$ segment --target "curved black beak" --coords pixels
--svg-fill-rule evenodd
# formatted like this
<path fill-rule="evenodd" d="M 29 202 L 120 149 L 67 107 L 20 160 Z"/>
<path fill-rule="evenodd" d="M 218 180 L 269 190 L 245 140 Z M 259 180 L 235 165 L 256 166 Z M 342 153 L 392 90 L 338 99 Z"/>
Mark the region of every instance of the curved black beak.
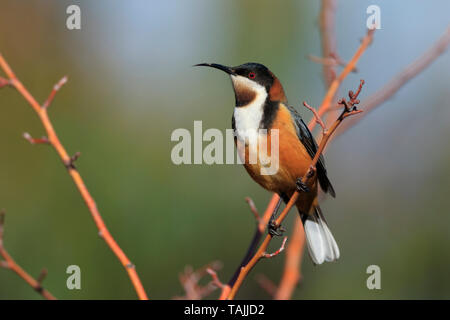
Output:
<path fill-rule="evenodd" d="M 205 66 L 215 68 L 223 71 L 231 75 L 235 75 L 236 74 L 234 70 L 230 67 L 225 66 L 223 65 L 212 63 L 213 64 L 205 63 L 200 63 L 202 64 L 197 64 L 193 66 Z"/>

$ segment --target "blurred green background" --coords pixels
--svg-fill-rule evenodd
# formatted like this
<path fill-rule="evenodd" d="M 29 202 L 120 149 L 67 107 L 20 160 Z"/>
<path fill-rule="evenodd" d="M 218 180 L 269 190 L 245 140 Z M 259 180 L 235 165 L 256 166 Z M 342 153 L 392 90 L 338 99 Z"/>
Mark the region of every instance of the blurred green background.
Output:
<path fill-rule="evenodd" d="M 26 1 L 0 0 L 0 50 L 22 81 L 40 102 L 45 100 L 54 83 L 64 75 L 69 75 L 69 82 L 58 94 L 49 112 L 61 140 L 71 154 L 81 150 L 82 155 L 77 164 L 111 232 L 136 266 L 150 298 L 167 299 L 184 294 L 177 277 L 187 264 L 197 268 L 215 260 L 223 261 L 220 279 L 227 282 L 245 252 L 254 230 L 254 219 L 243 198 L 250 195 L 262 212 L 271 195 L 254 183 L 240 165 L 173 165 L 170 158 L 172 131 L 177 128 L 193 129 L 193 120 L 203 120 L 203 128 L 230 128 L 234 99 L 229 79 L 218 71 L 190 67 L 195 63 L 214 62 L 232 65 L 255 61 L 265 64 L 281 79 L 291 104 L 299 108 L 303 99 L 317 107 L 324 93 L 320 66 L 306 59 L 307 54 L 321 55 L 318 25 L 319 1 L 67 1 Z M 450 56 L 446 52 L 429 68 L 409 83 L 391 99 L 331 144 L 326 155 L 329 174 L 337 192 L 337 199 L 327 199 L 321 204 L 341 250 L 341 259 L 336 263 L 314 267 L 308 257 L 303 260 L 303 280 L 293 296 L 297 299 L 367 299 L 450 298 L 450 211 L 450 150 L 448 146 L 450 110 Z M 55 152 L 46 146 L 32 146 L 21 137 L 24 131 L 40 138 L 44 131 L 34 112 L 14 90 L 5 87 L 0 92 L 0 207 L 7 209 L 5 242 L 7 248 L 19 264 L 36 277 L 44 266 L 50 272 L 43 285 L 61 299 L 135 299 L 136 295 L 124 270 L 98 234 L 88 211 Z M 337 42 L 340 56 L 347 61 L 366 32 L 367 5 L 380 5 L 382 29 L 376 32 L 375 40 L 358 65 L 359 73 L 350 75 L 344 82 L 340 95 L 356 87 L 360 78 L 366 79 L 362 100 L 417 57 L 443 33 L 449 22 L 450 3 L 446 1 L 348 1 L 339 1 L 336 19 Z M 244 284 L 237 298 L 270 298 L 254 279 L 260 272 L 278 283 L 285 255 L 276 258 L 260 262 Z M 0 299 L 41 299 L 22 280 L 8 270 L 0 269 Z M 72 264 L 80 265 L 82 274 L 82 289 L 71 291 L 66 288 L 66 267 Z M 75 3 L 81 7 L 82 30 L 66 30 L 66 7 Z M 366 268 L 373 263 L 381 268 L 381 290 L 368 290 Z M 311 113 L 301 110 L 307 120 Z M 287 228 L 295 215 L 292 211 Z M 217 298 L 217 291 L 208 297 Z"/>

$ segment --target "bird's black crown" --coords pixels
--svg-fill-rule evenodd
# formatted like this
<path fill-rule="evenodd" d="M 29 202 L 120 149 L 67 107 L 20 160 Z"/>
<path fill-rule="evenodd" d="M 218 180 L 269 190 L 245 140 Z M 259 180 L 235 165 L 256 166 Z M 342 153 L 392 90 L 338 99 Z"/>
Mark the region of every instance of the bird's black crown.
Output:
<path fill-rule="evenodd" d="M 272 85 L 274 80 L 274 76 L 270 70 L 265 66 L 259 63 L 250 62 L 231 68 L 236 75 L 240 75 L 258 83 L 263 86 L 269 91 Z"/>

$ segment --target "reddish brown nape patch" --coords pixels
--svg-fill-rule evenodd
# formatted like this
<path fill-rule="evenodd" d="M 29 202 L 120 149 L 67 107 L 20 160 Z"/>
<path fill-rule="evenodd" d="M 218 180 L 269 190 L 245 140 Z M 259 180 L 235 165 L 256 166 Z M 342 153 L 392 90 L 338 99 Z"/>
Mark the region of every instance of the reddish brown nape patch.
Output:
<path fill-rule="evenodd" d="M 271 88 L 270 87 L 269 96 L 270 100 L 273 101 L 287 102 L 287 100 L 282 86 L 280 81 L 274 75 L 274 81 Z"/>

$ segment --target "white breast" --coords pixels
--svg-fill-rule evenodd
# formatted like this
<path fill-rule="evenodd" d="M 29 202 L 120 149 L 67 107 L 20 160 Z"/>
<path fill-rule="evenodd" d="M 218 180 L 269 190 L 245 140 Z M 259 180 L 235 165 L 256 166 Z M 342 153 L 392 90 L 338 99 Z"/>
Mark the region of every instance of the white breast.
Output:
<path fill-rule="evenodd" d="M 235 133 L 237 138 L 242 141 L 248 143 L 255 142 L 258 136 L 258 131 L 263 115 L 263 109 L 264 103 L 267 97 L 267 93 L 264 87 L 251 81 L 244 77 L 238 76 L 231 76 L 235 86 L 244 85 L 251 88 L 256 94 L 253 101 L 247 105 L 238 107 L 235 107 L 234 113 L 235 125 Z"/>

